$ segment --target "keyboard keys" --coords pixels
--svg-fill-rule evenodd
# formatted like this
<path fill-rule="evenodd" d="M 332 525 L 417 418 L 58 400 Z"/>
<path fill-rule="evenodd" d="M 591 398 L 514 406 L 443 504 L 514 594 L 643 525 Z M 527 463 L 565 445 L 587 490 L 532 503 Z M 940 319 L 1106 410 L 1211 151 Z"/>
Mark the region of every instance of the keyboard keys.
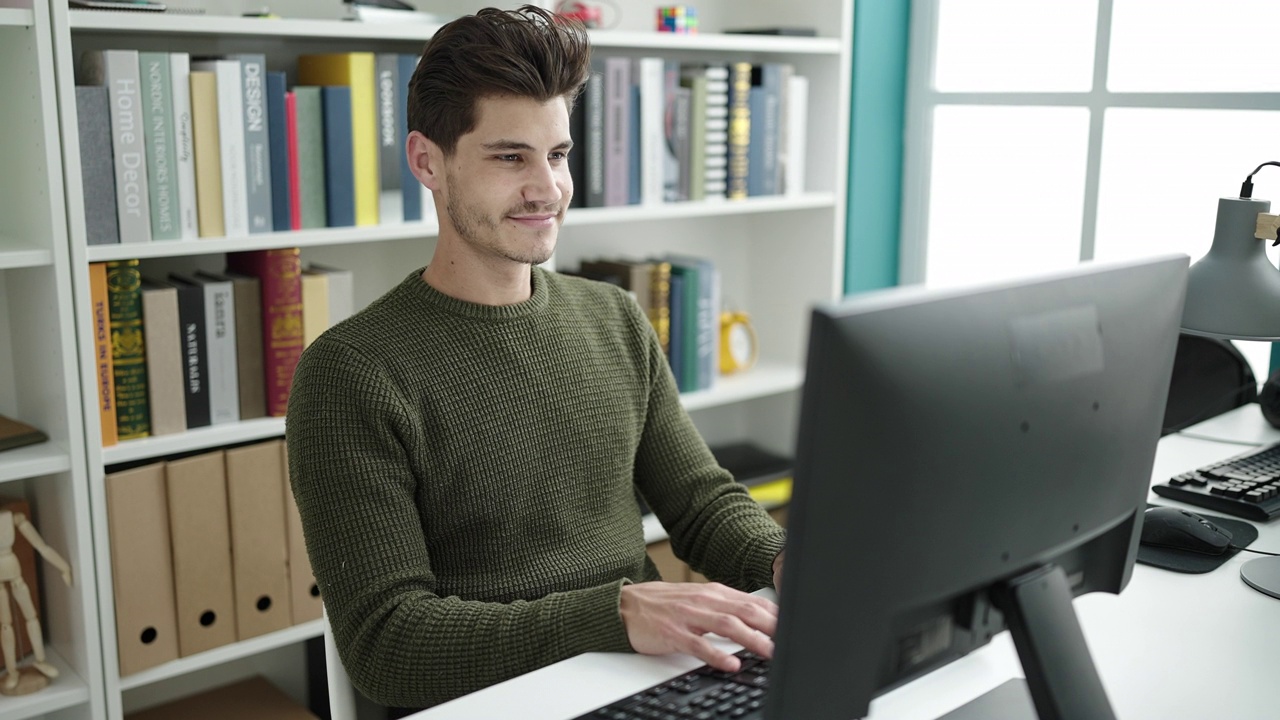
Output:
<path fill-rule="evenodd" d="M 763 706 L 768 680 L 769 661 L 743 649 L 736 654 L 742 663 L 736 673 L 726 673 L 704 666 L 679 677 L 658 684 L 632 696 L 582 716 L 576 720 L 719 720 L 730 718 L 741 720 L 758 720 L 763 717 Z"/>
<path fill-rule="evenodd" d="M 1170 499 L 1253 520 L 1266 521 L 1280 516 L 1280 443 L 1247 452 L 1239 456 L 1181 473 L 1153 487 L 1155 494 Z"/>

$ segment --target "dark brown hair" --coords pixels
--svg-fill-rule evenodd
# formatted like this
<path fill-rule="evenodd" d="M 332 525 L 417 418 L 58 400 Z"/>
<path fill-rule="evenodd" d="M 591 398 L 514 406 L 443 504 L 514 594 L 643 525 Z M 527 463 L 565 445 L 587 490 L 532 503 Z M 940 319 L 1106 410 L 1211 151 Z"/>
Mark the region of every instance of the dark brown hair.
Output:
<path fill-rule="evenodd" d="M 487 8 L 447 23 L 429 40 L 408 88 L 407 129 L 419 131 L 452 156 L 459 138 L 476 126 L 476 103 L 479 98 L 501 96 L 528 98 L 544 103 L 558 97 L 565 97 L 570 109 L 589 76 L 590 45 L 582 24 L 527 4 L 514 11 Z"/>

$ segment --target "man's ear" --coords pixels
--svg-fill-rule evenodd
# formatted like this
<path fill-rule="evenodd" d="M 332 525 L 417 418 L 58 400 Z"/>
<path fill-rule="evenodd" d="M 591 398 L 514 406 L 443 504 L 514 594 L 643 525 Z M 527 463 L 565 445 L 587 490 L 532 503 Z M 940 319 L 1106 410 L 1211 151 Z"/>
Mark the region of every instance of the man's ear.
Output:
<path fill-rule="evenodd" d="M 438 145 L 418 131 L 413 131 L 408 134 L 406 145 L 406 150 L 409 167 L 419 182 L 427 188 L 434 191 L 439 190 L 442 185 L 444 166 L 444 154 Z"/>

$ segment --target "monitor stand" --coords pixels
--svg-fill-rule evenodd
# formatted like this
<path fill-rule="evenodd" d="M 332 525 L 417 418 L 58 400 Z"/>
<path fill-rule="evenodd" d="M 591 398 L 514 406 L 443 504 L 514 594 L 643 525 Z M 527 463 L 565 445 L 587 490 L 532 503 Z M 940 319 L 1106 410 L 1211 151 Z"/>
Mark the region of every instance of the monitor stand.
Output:
<path fill-rule="evenodd" d="M 1036 720 L 1037 716 L 1026 681 L 1019 678 L 1009 680 L 970 702 L 942 716 L 936 720 Z"/>
<path fill-rule="evenodd" d="M 1280 558 L 1273 557 L 1251 559 L 1243 564 L 1240 571 L 1243 581 L 1253 589 L 1275 598 L 1280 598 Z"/>

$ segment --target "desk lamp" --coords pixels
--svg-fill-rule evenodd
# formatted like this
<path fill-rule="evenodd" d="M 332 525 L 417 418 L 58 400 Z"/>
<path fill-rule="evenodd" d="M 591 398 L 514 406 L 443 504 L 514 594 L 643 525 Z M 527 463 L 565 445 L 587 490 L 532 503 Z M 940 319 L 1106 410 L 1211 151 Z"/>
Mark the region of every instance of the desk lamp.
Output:
<path fill-rule="evenodd" d="M 1256 168 L 1242 184 L 1239 197 L 1219 199 L 1215 232 L 1209 252 L 1189 268 L 1182 327 L 1186 333 L 1217 338 L 1262 341 L 1280 341 L 1280 272 L 1266 257 L 1265 242 L 1269 239 L 1280 245 L 1277 235 L 1280 217 L 1269 214 L 1270 201 L 1252 199 L 1252 176 L 1266 166 L 1280 166 L 1280 162 L 1266 162 Z M 1246 562 L 1241 569 L 1242 579 L 1256 590 L 1280 599 L 1280 557 L 1265 557 Z"/>

